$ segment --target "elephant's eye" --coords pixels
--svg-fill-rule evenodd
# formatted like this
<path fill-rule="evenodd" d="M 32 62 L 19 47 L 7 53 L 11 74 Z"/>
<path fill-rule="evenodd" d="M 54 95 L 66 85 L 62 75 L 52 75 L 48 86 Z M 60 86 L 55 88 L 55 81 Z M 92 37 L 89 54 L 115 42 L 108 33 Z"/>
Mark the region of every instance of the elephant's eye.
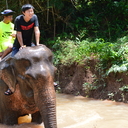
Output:
<path fill-rule="evenodd" d="M 29 66 L 25 68 L 26 72 L 29 68 Z"/>

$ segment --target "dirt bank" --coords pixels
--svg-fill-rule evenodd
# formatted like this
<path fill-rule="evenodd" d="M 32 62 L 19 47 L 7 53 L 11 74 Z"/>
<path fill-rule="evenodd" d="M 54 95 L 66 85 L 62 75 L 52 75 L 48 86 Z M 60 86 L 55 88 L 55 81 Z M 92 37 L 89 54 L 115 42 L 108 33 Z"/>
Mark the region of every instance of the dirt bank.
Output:
<path fill-rule="evenodd" d="M 94 59 L 91 59 L 80 65 L 76 64 L 72 64 L 69 68 L 69 66 L 60 65 L 57 67 L 58 71 L 56 73 L 55 77 L 55 81 L 57 81 L 59 82 L 59 86 L 56 90 L 62 93 L 77 95 L 81 95 L 87 97 L 98 99 L 108 99 L 123 102 L 127 103 L 128 99 L 128 92 L 127 88 L 128 82 L 128 72 L 122 73 L 111 73 L 107 76 L 104 76 L 103 70 L 98 65 L 98 61 Z"/>

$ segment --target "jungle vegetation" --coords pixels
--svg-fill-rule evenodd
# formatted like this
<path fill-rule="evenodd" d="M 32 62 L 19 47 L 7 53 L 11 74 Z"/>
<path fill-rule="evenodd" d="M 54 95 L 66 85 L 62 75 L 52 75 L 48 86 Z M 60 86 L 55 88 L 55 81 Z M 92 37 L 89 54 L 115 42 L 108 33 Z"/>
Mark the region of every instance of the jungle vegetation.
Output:
<path fill-rule="evenodd" d="M 80 64 L 78 63 L 84 62 L 84 60 L 88 59 L 92 56 L 99 60 L 100 64 L 105 70 L 107 75 L 111 72 L 124 72 L 128 70 L 128 0 L 16 0 L 14 3 L 14 0 L 0 0 L 0 12 L 7 8 L 14 10 L 16 12 L 14 16 L 15 17 L 21 13 L 21 5 L 28 3 L 32 4 L 35 8 L 35 12 L 38 17 L 40 25 L 41 37 L 41 43 L 44 44 L 53 50 L 54 54 L 54 64 L 57 65 L 62 64 L 66 65 L 70 65 L 74 62 Z"/>

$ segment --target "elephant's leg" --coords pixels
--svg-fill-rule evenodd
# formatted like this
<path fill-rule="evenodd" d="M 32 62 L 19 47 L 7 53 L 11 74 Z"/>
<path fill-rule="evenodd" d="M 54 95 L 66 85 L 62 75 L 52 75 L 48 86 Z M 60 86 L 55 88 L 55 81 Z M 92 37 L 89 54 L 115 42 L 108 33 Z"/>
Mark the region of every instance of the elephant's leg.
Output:
<path fill-rule="evenodd" d="M 7 125 L 11 125 L 18 124 L 18 117 L 17 112 L 12 112 L 14 111 L 8 112 L 8 110 L 5 114 L 4 112 L 4 117 L 2 123 Z"/>
<path fill-rule="evenodd" d="M 32 122 L 33 122 L 41 124 L 42 122 L 42 118 L 40 112 L 37 112 L 31 115 L 32 117 Z"/>

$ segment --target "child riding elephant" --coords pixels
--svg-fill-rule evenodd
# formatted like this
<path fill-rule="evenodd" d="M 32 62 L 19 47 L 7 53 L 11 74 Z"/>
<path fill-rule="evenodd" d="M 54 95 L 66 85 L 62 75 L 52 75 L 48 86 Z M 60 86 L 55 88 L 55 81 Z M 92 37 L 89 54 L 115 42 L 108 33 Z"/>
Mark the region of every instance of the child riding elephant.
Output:
<path fill-rule="evenodd" d="M 4 10 L 4 11 L 0 13 L 3 15 L 3 21 L 0 22 L 0 58 L 1 56 L 0 60 L 2 59 L 8 54 L 12 51 L 12 48 L 15 37 L 14 24 L 12 23 L 13 15 L 14 11 L 13 11 L 9 9 L 6 9 L 8 10 Z"/>

